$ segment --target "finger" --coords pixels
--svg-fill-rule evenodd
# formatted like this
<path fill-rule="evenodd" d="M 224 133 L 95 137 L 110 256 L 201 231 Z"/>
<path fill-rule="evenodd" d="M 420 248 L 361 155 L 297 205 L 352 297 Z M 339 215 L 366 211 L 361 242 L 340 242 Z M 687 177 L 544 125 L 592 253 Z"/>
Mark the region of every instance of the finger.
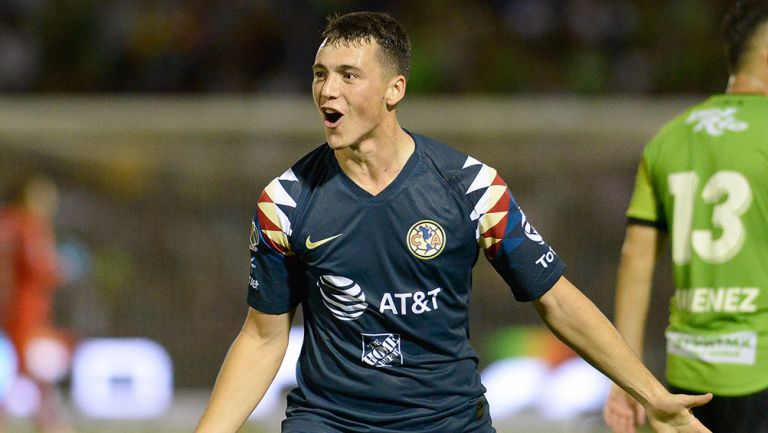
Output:
<path fill-rule="evenodd" d="M 627 433 L 636 433 L 634 419 L 630 417 L 626 418 L 625 417 L 624 432 Z"/>
<path fill-rule="evenodd" d="M 623 433 L 621 430 L 621 417 L 616 414 L 610 407 L 606 407 L 603 414 L 604 420 L 607 426 L 609 426 L 614 433 Z"/>
<path fill-rule="evenodd" d="M 619 420 L 613 411 L 606 407 L 603 414 L 603 418 L 606 425 L 610 427 L 612 431 L 616 433 L 620 433 L 619 431 L 620 425 Z"/>
<path fill-rule="evenodd" d="M 646 416 L 645 409 L 643 406 L 636 402 L 635 403 L 635 421 L 636 425 L 645 425 L 646 420 Z"/>
<path fill-rule="evenodd" d="M 707 403 L 712 400 L 713 396 L 711 393 L 708 393 L 703 395 L 683 395 L 684 399 L 683 404 L 688 408 L 696 407 L 701 406 Z"/>
<path fill-rule="evenodd" d="M 615 433 L 635 433 L 634 424 L 632 417 L 625 414 L 621 414 L 616 412 L 612 412 L 606 416 L 606 424 L 612 428 Z"/>
<path fill-rule="evenodd" d="M 614 396 L 609 396 L 603 408 L 603 417 L 607 424 L 609 421 L 614 422 L 620 418 L 629 414 L 629 412 L 621 400 L 616 399 Z"/>
<path fill-rule="evenodd" d="M 633 418 L 628 416 L 625 420 L 624 428 L 626 433 L 636 433 L 636 425 Z"/>

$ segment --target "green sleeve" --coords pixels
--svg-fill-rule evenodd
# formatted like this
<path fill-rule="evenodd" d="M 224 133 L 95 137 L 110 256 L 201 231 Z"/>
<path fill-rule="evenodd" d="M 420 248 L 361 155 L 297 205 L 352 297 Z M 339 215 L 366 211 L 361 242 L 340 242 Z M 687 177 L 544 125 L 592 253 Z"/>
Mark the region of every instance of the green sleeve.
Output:
<path fill-rule="evenodd" d="M 626 215 L 629 219 L 636 222 L 645 223 L 656 226 L 665 226 L 666 222 L 661 211 L 658 199 L 654 191 L 645 154 L 639 165 L 636 176 L 634 189 L 628 210 L 627 209 Z"/>

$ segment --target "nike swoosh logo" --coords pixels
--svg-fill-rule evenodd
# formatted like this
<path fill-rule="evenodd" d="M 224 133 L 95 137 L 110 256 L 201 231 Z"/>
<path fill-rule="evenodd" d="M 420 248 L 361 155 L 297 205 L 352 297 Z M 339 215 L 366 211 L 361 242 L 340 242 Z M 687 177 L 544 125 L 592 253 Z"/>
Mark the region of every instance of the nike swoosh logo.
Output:
<path fill-rule="evenodd" d="M 309 235 L 306 239 L 305 246 L 306 244 L 307 249 L 311 250 L 316 248 L 341 236 L 342 236 L 342 234 L 338 234 L 338 235 L 333 236 L 314 242 L 311 241 Z"/>

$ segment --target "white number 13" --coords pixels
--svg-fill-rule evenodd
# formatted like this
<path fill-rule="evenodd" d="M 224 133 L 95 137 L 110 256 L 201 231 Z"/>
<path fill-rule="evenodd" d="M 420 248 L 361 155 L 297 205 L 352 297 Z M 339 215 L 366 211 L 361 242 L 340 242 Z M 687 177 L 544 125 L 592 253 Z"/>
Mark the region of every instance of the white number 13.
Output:
<path fill-rule="evenodd" d="M 711 229 L 692 230 L 693 212 L 699 178 L 695 172 L 680 172 L 670 174 L 668 179 L 670 192 L 675 197 L 673 220 L 672 256 L 675 264 L 684 264 L 690 260 L 691 247 L 703 261 L 713 264 L 724 263 L 736 255 L 743 246 L 746 236 L 746 230 L 740 218 L 750 207 L 752 200 L 751 188 L 746 178 L 740 173 L 733 171 L 719 171 L 709 178 L 701 192 L 701 199 L 708 204 L 714 204 L 711 220 L 711 226 L 722 230 L 721 235 L 716 240 Z M 725 200 L 720 202 L 725 194 Z"/>

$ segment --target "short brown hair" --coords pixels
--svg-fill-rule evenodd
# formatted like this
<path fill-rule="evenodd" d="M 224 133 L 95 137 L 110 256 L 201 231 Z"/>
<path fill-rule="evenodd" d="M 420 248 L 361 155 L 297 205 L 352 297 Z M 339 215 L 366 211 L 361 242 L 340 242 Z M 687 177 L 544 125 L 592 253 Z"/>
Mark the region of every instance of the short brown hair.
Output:
<path fill-rule="evenodd" d="M 768 1 L 764 0 L 743 0 L 737 2 L 729 11 L 724 20 L 723 30 L 726 43 L 726 50 L 727 54 L 729 71 L 733 73 L 737 72 L 743 66 L 744 56 L 749 50 L 749 45 L 752 40 L 761 27 L 768 24 Z"/>
<path fill-rule="evenodd" d="M 326 27 L 322 34 L 328 44 L 340 43 L 345 44 L 376 41 L 380 47 L 381 60 L 384 65 L 388 66 L 398 74 L 408 77 L 410 70 L 411 50 L 409 38 L 403 26 L 395 19 L 386 13 L 376 12 L 355 12 L 342 15 L 329 16 Z"/>

